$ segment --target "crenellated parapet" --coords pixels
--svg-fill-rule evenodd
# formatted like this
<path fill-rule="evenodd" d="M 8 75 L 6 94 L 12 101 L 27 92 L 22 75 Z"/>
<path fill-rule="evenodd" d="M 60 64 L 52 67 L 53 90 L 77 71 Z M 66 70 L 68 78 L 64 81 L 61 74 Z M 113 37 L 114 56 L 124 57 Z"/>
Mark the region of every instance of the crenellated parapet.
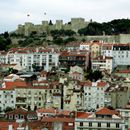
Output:
<path fill-rule="evenodd" d="M 32 24 L 34 23 L 28 22 L 27 22 L 23 25 L 18 25 L 18 28 L 16 32 L 17 34 L 21 34 L 27 36 L 31 34 L 31 32 L 36 31 L 37 33 L 41 33 L 45 32 L 49 33 L 52 30 L 62 30 L 60 29 L 68 30 L 72 30 L 76 32 L 80 29 L 86 27 L 89 23 L 90 22 L 86 22 L 84 18 L 71 18 L 71 21 L 67 23 L 63 24 L 63 20 L 56 20 L 55 24 L 51 25 L 50 25 L 48 21 L 42 21 L 42 24 L 36 25 Z"/>

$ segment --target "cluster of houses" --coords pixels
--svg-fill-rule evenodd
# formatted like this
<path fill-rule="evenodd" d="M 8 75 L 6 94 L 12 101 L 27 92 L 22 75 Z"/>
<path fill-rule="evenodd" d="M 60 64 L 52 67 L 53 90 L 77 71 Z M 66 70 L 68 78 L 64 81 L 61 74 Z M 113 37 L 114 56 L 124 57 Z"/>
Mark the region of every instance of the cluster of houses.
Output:
<path fill-rule="evenodd" d="M 26 71 L 34 71 L 35 69 L 39 70 L 43 69 L 48 72 L 49 71 L 54 67 L 68 67 L 76 65 L 83 67 L 86 70 L 89 64 L 89 61 L 91 61 L 93 71 L 94 70 L 98 69 L 103 70 L 107 70 L 110 74 L 114 68 L 119 65 L 129 65 L 130 61 L 130 45 L 128 44 L 117 44 L 105 43 L 97 41 L 92 41 L 94 42 L 84 43 L 74 43 L 61 48 L 55 47 L 49 47 L 45 48 L 41 47 L 35 48 L 14 48 L 8 51 L 9 52 L 1 51 L 0 54 L 0 63 L 3 64 L 16 64 L 18 69 L 23 69 Z"/>
<path fill-rule="evenodd" d="M 128 130 L 130 127 L 130 72 L 129 68 L 130 62 L 130 44 L 117 44 L 105 43 L 97 41 L 86 43 L 73 43 L 60 48 L 51 46 L 46 48 L 41 47 L 35 48 L 13 48 L 7 52 L 3 51 L 0 52 L 0 64 L 1 62 L 0 70 L 1 74 L 0 81 L 0 108 L 2 119 L 0 122 L 0 129 L 5 130 L 91 130 L 95 129 L 116 130 Z M 102 72 L 103 78 L 96 81 L 90 81 L 85 78 L 85 72 L 91 67 L 92 71 L 99 70 Z M 10 72 L 8 75 L 4 72 L 8 72 L 10 67 L 17 71 L 15 74 Z M 119 65 L 123 68 L 116 69 Z M 11 107 L 12 111 L 7 112 Z"/>
<path fill-rule="evenodd" d="M 120 130 L 124 130 L 128 129 L 125 125 L 125 121 L 123 120 L 123 116 L 119 113 L 121 113 L 125 114 L 126 112 L 130 113 L 130 110 L 124 111 L 115 110 L 104 107 L 99 109 L 94 113 L 79 111 L 62 110 L 58 110 L 53 108 L 48 109 L 42 108 L 38 109 L 35 111 L 29 111 L 24 108 L 19 108 L 15 110 L 8 112 L 5 115 L 5 121 L 1 121 L 0 124 L 0 129 L 3 130 L 79 130 L 84 129 L 82 130 L 97 129 L 101 129 Z"/>

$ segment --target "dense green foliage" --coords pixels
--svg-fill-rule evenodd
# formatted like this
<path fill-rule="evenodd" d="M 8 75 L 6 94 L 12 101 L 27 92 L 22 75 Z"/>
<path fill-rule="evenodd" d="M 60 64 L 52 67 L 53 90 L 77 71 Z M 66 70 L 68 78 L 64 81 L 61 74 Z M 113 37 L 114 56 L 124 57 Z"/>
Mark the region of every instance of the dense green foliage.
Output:
<path fill-rule="evenodd" d="M 106 22 L 102 23 L 92 22 L 86 27 L 82 29 L 78 30 L 78 33 L 81 35 L 101 35 L 106 34 L 106 35 L 121 34 L 129 34 L 130 32 L 130 20 L 128 19 L 116 19 L 118 20 L 113 20 L 110 22 Z"/>
<path fill-rule="evenodd" d="M 11 41 L 10 37 L 8 33 L 9 32 L 5 32 L 5 33 L 0 35 L 0 50 L 7 50 L 12 42 Z"/>
<path fill-rule="evenodd" d="M 66 36 L 72 36 L 77 33 L 75 33 L 75 32 L 71 30 L 66 30 L 62 29 L 60 30 L 53 30 L 50 32 L 53 37 Z"/>
<path fill-rule="evenodd" d="M 92 81 L 96 81 L 100 79 L 102 79 L 103 75 L 102 75 L 101 71 L 97 71 L 99 70 L 92 72 L 91 70 L 85 78 L 88 79 Z"/>

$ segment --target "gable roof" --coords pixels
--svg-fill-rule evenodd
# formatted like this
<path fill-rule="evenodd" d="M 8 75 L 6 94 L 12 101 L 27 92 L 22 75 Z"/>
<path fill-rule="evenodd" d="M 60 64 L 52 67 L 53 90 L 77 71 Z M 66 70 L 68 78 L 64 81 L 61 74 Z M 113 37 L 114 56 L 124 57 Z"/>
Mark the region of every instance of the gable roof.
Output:
<path fill-rule="evenodd" d="M 91 114 L 92 113 L 82 112 L 77 112 L 77 118 L 83 118 L 81 119 L 85 118 L 88 118 Z"/>
<path fill-rule="evenodd" d="M 105 107 L 101 108 L 100 110 L 96 111 L 96 115 L 119 115 L 119 113 L 115 110 L 111 110 Z"/>

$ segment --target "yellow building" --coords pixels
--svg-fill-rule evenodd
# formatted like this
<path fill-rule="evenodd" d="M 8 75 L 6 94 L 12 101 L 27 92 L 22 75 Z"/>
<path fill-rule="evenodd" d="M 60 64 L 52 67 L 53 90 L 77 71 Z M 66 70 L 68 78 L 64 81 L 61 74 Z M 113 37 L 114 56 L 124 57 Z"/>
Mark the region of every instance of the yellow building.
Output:
<path fill-rule="evenodd" d="M 90 48 L 91 52 L 91 57 L 95 58 L 96 57 L 100 56 L 101 55 L 101 51 L 102 43 L 98 41 L 93 41 L 93 43 L 91 45 L 91 50 Z"/>

